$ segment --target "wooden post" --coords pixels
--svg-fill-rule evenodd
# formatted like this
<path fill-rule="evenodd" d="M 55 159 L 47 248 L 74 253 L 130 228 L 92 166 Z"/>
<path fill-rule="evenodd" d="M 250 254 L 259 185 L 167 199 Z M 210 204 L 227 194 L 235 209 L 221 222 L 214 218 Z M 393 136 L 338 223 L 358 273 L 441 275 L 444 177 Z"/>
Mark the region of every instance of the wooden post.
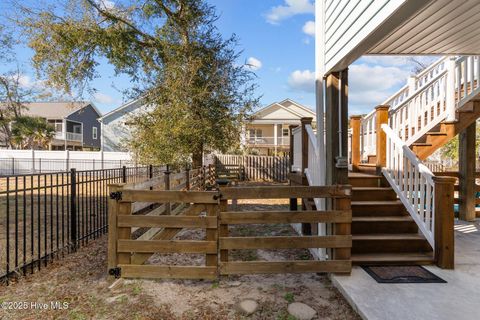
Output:
<path fill-rule="evenodd" d="M 121 192 L 124 184 L 112 184 L 108 186 L 108 193 L 110 196 L 108 202 L 108 233 L 107 268 L 107 272 L 112 269 L 117 267 L 118 262 L 117 259 L 117 239 L 118 241 L 117 232 L 117 218 L 119 211 L 119 207 L 118 200 L 114 199 L 113 196 L 114 193 Z"/>
<path fill-rule="evenodd" d="M 228 237 L 229 234 L 228 225 L 226 225 L 220 224 L 221 220 L 219 218 L 218 221 L 219 237 Z M 219 212 L 224 212 L 228 211 L 228 200 L 224 199 L 223 198 L 220 202 L 219 208 Z M 228 262 L 228 250 L 220 250 L 220 262 Z"/>
<path fill-rule="evenodd" d="M 169 167 L 168 164 L 166 170 L 164 173 L 164 190 L 168 191 L 169 189 L 170 191 L 170 176 L 171 170 L 170 172 Z M 172 203 L 169 202 L 165 203 L 165 213 L 166 215 L 170 215 L 171 211 L 171 204 Z"/>
<path fill-rule="evenodd" d="M 388 123 L 388 114 L 389 106 L 385 105 L 380 105 L 375 108 L 376 110 L 376 121 L 375 125 L 376 133 L 376 168 L 377 174 L 381 174 L 382 167 L 386 167 L 386 135 L 381 126 Z"/>
<path fill-rule="evenodd" d="M 333 250 L 333 260 L 351 260 L 351 247 L 347 248 L 337 248 Z M 334 210 L 351 210 L 351 200 L 350 196 L 345 198 L 338 198 L 333 200 L 334 206 Z M 333 234 L 336 235 L 351 235 L 351 223 L 334 223 Z M 347 192 L 351 195 L 351 190 Z"/>
<path fill-rule="evenodd" d="M 434 219 L 435 223 L 434 228 L 435 250 L 435 257 L 437 265 L 441 268 L 448 269 L 454 269 L 454 212 L 453 208 L 454 202 L 454 184 L 457 178 L 451 177 L 434 177 L 435 186 L 434 188 L 435 200 L 434 205 L 435 215 Z"/>
<path fill-rule="evenodd" d="M 475 207 L 476 205 L 476 196 L 475 198 L 476 190 L 475 172 L 476 164 L 476 122 L 474 122 L 470 125 L 459 134 L 459 219 L 466 221 L 474 221 L 476 217 Z"/>
<path fill-rule="evenodd" d="M 217 253 L 211 254 L 206 254 L 206 266 L 213 266 L 218 267 L 218 248 L 217 249 Z M 218 244 L 218 229 L 210 229 L 206 229 L 206 241 L 214 241 L 216 242 L 218 247 Z M 207 206 L 206 204 L 207 210 L 207 216 L 213 216 L 217 217 L 217 222 L 218 220 L 218 210 L 219 206 L 215 204 L 208 204 Z M 217 228 L 218 228 L 218 224 L 217 223 Z"/>
<path fill-rule="evenodd" d="M 306 125 L 311 125 L 313 118 L 309 117 L 304 117 L 306 118 L 301 118 L 301 122 L 302 152 L 302 168 L 301 172 L 303 176 L 305 170 L 308 166 L 308 152 L 309 154 L 308 145 L 308 134 L 306 130 Z"/>
<path fill-rule="evenodd" d="M 132 202 L 118 202 L 118 215 L 132 215 Z M 131 240 L 131 227 L 117 227 L 117 240 Z M 119 253 L 117 251 L 117 260 L 118 264 L 131 264 L 131 253 L 127 252 Z"/>
<path fill-rule="evenodd" d="M 325 117 L 326 139 L 326 185 L 343 184 L 348 184 L 348 164 L 346 160 L 348 152 L 348 68 L 340 72 L 334 72 L 328 75 L 326 79 L 326 108 Z"/>
<path fill-rule="evenodd" d="M 185 170 L 186 186 L 186 190 L 190 190 L 190 168 L 187 164 L 187 166 Z"/>
<path fill-rule="evenodd" d="M 350 117 L 350 126 L 352 130 L 351 155 L 352 169 L 354 171 L 358 171 L 358 167 L 360 163 L 360 131 L 361 121 L 362 117 L 357 115 Z"/>

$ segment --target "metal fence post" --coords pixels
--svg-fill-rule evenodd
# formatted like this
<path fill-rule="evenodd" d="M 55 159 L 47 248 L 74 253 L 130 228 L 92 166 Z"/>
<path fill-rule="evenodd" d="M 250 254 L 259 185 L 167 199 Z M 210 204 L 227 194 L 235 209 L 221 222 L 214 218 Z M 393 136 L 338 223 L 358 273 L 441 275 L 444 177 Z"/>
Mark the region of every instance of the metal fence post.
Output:
<path fill-rule="evenodd" d="M 71 248 L 76 252 L 77 242 L 77 208 L 76 204 L 77 192 L 76 169 L 72 168 L 70 171 L 70 236 Z"/>
<path fill-rule="evenodd" d="M 122 169 L 122 182 L 125 183 L 126 183 L 127 179 L 126 172 L 126 166 L 123 166 Z"/>
<path fill-rule="evenodd" d="M 15 158 L 12 158 L 12 175 L 15 175 Z"/>
<path fill-rule="evenodd" d="M 153 165 L 149 165 L 149 179 L 152 179 L 153 177 Z"/>
<path fill-rule="evenodd" d="M 190 167 L 187 165 L 185 170 L 186 174 L 186 190 L 190 190 Z"/>

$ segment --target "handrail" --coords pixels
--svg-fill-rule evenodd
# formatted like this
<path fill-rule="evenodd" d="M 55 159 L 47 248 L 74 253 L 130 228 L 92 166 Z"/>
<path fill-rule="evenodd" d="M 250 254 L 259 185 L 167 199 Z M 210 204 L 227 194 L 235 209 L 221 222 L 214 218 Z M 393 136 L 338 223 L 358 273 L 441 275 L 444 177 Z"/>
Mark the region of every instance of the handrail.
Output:
<path fill-rule="evenodd" d="M 385 133 L 387 138 L 387 162 L 386 166 L 382 171 L 389 183 L 397 194 L 403 204 L 418 226 L 420 230 L 432 247 L 433 249 L 435 245 L 434 223 L 435 213 L 434 205 L 435 191 L 434 174 L 418 158 L 403 140 L 402 141 L 388 125 L 384 124 L 381 127 Z"/>

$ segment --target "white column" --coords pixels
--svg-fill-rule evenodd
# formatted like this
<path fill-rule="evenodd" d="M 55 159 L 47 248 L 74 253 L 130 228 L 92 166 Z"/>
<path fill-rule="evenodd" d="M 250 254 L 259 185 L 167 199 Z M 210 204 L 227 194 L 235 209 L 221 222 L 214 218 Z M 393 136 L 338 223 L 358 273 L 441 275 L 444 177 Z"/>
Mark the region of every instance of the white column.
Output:
<path fill-rule="evenodd" d="M 275 156 L 277 153 L 277 148 L 278 140 L 277 142 L 278 136 L 278 125 L 276 124 L 274 124 L 274 144 Z"/>
<path fill-rule="evenodd" d="M 455 95 L 455 74 L 456 70 L 455 65 L 455 58 L 451 57 L 447 62 L 447 68 L 446 91 L 446 121 L 456 121 L 455 110 L 456 106 Z"/>

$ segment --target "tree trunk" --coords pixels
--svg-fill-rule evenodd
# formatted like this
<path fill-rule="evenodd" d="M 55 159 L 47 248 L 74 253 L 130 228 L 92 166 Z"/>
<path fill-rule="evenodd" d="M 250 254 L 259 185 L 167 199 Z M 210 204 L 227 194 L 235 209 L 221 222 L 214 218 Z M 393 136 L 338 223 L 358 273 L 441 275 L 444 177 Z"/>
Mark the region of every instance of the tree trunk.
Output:
<path fill-rule="evenodd" d="M 197 168 L 202 166 L 203 164 L 203 146 L 196 148 L 195 149 L 192 154 L 192 168 Z"/>

